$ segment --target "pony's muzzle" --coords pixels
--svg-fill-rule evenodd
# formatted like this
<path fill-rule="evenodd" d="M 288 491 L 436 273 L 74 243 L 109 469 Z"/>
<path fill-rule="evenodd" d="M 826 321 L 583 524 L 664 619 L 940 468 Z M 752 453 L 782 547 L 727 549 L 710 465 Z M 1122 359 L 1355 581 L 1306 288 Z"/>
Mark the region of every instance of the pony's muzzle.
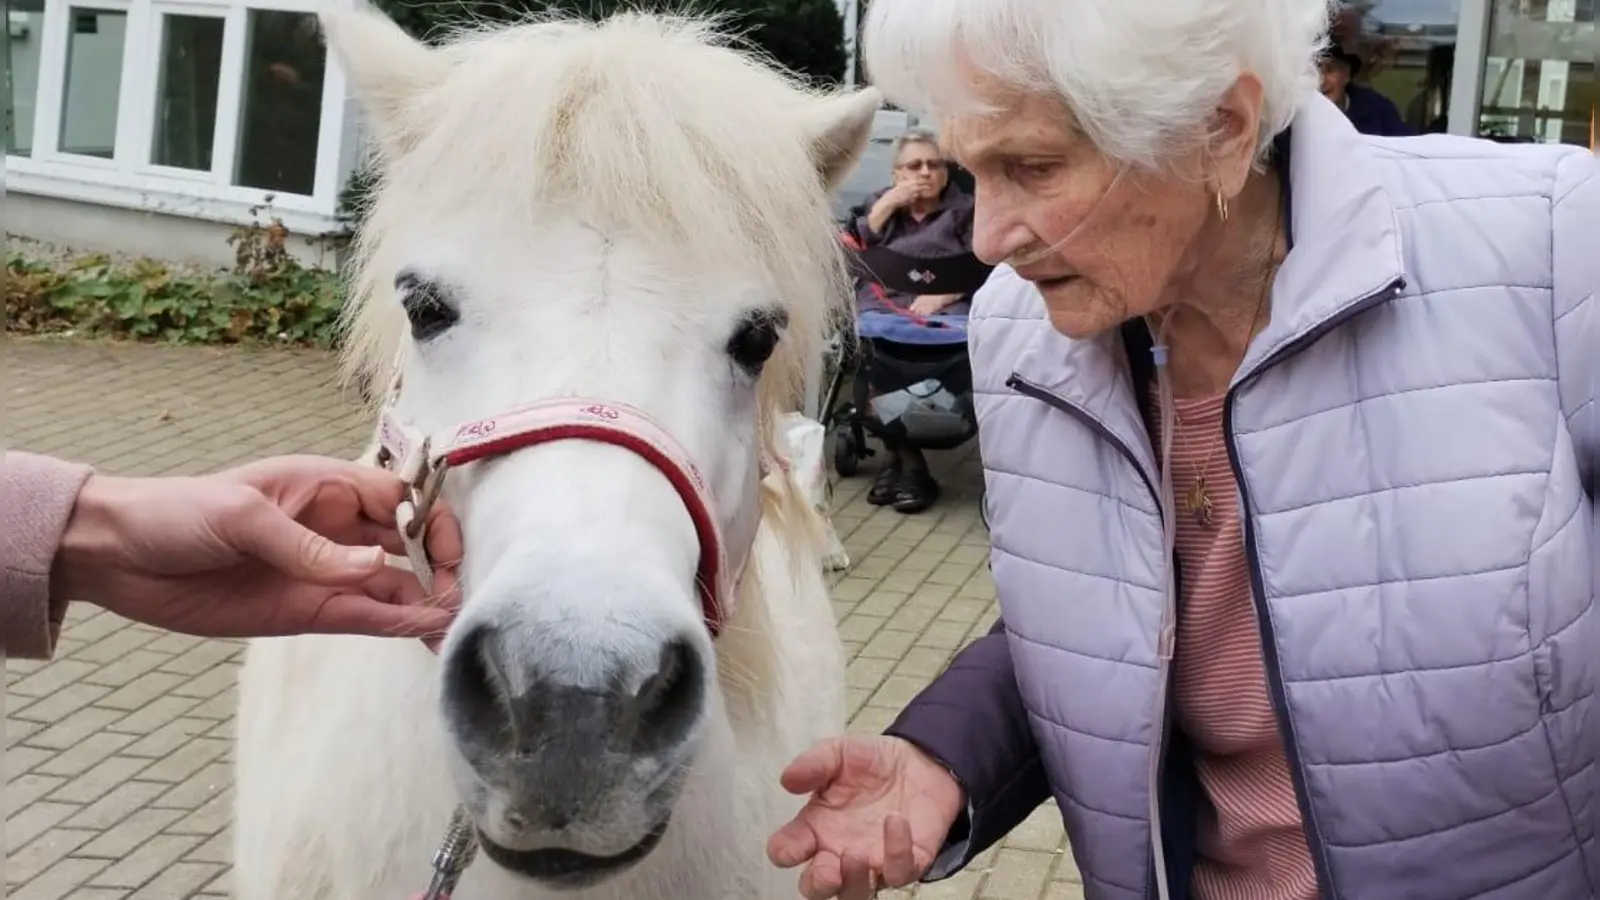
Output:
<path fill-rule="evenodd" d="M 442 698 L 447 725 L 461 755 L 502 810 L 503 840 L 562 841 L 562 835 L 581 835 L 602 818 L 643 814 L 640 825 L 653 825 L 654 808 L 689 752 L 707 704 L 707 665 L 691 636 L 645 628 L 617 629 L 601 641 L 579 643 L 550 629 L 480 624 L 454 642 L 445 656 Z"/>

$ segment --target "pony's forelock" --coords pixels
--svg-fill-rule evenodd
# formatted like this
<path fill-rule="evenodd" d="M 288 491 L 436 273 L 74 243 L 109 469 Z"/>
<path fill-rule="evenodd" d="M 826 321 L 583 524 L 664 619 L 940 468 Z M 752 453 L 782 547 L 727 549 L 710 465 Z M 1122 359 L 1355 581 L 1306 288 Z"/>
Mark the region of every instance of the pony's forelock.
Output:
<path fill-rule="evenodd" d="M 344 372 L 369 386 L 368 396 L 380 403 L 406 326 L 390 282 L 400 263 L 387 252 L 385 236 L 445 197 L 456 203 L 499 205 L 523 216 L 574 208 L 592 225 L 658 236 L 711 270 L 732 260 L 753 260 L 769 273 L 788 312 L 789 327 L 761 382 L 763 429 L 777 412 L 795 407 L 808 360 L 814 357 L 849 293 L 835 231 L 807 144 L 796 131 L 805 104 L 820 94 L 772 66 L 715 17 L 622 13 L 599 24 L 547 12 L 516 25 L 468 24 L 453 30 L 436 51 L 451 60 L 450 76 L 416 103 L 430 124 L 429 132 L 398 158 L 377 160 L 380 174 L 354 249 L 352 292 L 344 323 Z"/>

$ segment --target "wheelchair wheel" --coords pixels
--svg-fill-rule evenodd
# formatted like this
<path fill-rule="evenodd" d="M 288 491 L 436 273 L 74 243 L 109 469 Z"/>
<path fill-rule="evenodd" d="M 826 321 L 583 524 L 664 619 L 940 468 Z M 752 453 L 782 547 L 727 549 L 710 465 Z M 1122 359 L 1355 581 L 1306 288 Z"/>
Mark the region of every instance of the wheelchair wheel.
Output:
<path fill-rule="evenodd" d="M 837 473 L 842 477 L 852 477 L 858 472 L 861 454 L 853 435 L 848 428 L 842 428 L 835 433 L 834 458 L 834 466 Z"/>

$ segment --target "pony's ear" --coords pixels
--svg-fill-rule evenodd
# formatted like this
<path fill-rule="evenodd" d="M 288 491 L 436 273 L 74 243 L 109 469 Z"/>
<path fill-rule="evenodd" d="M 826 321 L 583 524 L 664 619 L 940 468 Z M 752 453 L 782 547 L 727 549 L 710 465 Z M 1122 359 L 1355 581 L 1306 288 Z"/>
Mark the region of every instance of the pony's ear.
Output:
<path fill-rule="evenodd" d="M 353 93 L 367 114 L 368 121 L 384 155 L 391 157 L 408 151 L 426 124 L 426 117 L 418 108 L 421 95 L 445 81 L 452 65 L 442 53 L 411 37 L 389 18 L 363 0 L 331 4 L 318 15 L 327 44 L 347 74 Z"/>
<path fill-rule="evenodd" d="M 818 103 L 808 111 L 806 129 L 809 136 L 811 157 L 828 191 L 835 189 L 853 169 L 861 157 L 871 137 L 875 116 L 882 104 L 882 95 L 876 88 L 866 87 L 859 90 L 830 97 Z"/>

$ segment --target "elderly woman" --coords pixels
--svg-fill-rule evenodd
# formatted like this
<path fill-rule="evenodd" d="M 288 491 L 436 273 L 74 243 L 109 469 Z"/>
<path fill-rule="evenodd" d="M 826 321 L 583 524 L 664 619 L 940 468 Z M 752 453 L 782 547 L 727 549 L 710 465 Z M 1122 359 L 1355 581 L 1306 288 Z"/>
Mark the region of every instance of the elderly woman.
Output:
<path fill-rule="evenodd" d="M 948 163 L 933 132 L 920 128 L 910 128 L 895 142 L 891 185 L 863 200 L 852 212 L 845 233 L 858 248 L 886 247 L 911 258 L 947 257 L 971 253 L 973 198 L 950 180 Z M 900 513 L 916 513 L 935 502 L 940 490 L 918 448 L 900 444 L 891 437 L 882 437 L 891 459 L 878 473 L 866 496 L 869 504 L 892 507 Z M 920 316 L 967 314 L 971 298 L 961 294 L 907 294 L 859 279 L 856 287 L 858 312 L 907 311 Z M 901 349 L 902 355 L 914 357 L 919 348 L 908 346 Z"/>
<path fill-rule="evenodd" d="M 1594 584 L 1600 260 L 1600 163 L 1583 147 L 1511 146 L 1447 136 L 1365 137 L 1317 89 L 1325 0 L 874 0 L 865 36 L 867 66 L 890 98 L 942 116 L 948 148 L 977 178 L 975 252 L 1004 265 L 974 303 L 971 336 L 1001 621 L 964 651 L 882 736 L 836 738 L 793 761 L 782 783 L 812 799 L 768 844 L 775 864 L 798 867 L 805 897 L 867 897 L 878 887 L 942 878 L 969 862 L 1053 796 L 1090 900 L 1446 900 L 1579 900 L 1600 897 L 1600 709 Z"/>

